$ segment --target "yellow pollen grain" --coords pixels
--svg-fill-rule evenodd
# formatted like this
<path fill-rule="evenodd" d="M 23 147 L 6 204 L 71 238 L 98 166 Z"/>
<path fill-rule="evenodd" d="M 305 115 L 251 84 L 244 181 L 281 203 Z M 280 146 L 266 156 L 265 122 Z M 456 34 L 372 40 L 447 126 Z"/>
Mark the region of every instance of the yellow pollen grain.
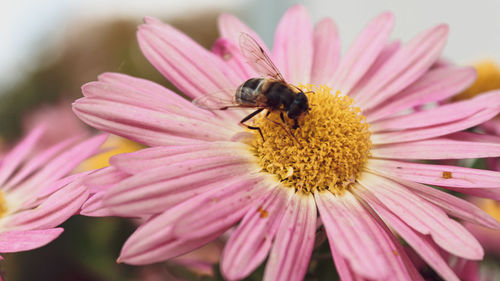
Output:
<path fill-rule="evenodd" d="M 4 216 L 7 212 L 8 210 L 7 206 L 7 202 L 5 198 L 4 194 L 0 189 L 0 218 Z"/>
<path fill-rule="evenodd" d="M 278 112 L 272 112 L 267 119 L 264 113 L 255 118 L 254 125 L 260 128 L 264 136 L 264 141 L 256 131 L 253 144 L 254 152 L 263 171 L 275 175 L 286 186 L 305 192 L 328 189 L 335 194 L 340 195 L 354 183 L 370 154 L 371 143 L 369 125 L 358 107 L 354 107 L 352 98 L 334 92 L 328 86 L 300 85 L 299 87 L 305 92 L 309 101 L 310 111 L 299 118 L 299 129 L 292 129 L 293 121 L 285 117 L 287 124 L 283 126 Z M 295 136 L 296 140 L 292 137 L 291 132 Z"/>
<path fill-rule="evenodd" d="M 442 177 L 445 179 L 451 179 L 452 177 L 452 172 L 446 171 L 445 170 L 442 174 Z"/>
<path fill-rule="evenodd" d="M 260 218 L 264 218 L 268 217 L 269 213 L 261 207 L 260 208 L 259 206 L 258 211 L 260 214 Z"/>

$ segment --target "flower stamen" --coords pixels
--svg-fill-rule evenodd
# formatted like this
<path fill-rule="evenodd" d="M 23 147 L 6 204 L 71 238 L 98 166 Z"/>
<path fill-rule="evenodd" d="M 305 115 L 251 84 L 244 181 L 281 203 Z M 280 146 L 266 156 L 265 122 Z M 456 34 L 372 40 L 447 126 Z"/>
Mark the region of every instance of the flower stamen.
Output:
<path fill-rule="evenodd" d="M 286 129 L 291 130 L 300 144 L 296 141 L 282 128 L 276 126 L 275 122 L 271 122 L 261 115 L 255 118 L 254 125 L 259 127 L 265 137 L 265 141 L 256 133 L 253 144 L 254 152 L 263 171 L 276 175 L 284 185 L 306 192 L 328 189 L 335 194 L 341 194 L 353 184 L 369 156 L 371 146 L 369 125 L 358 107 L 353 106 L 353 99 L 342 95 L 338 92 L 332 95 L 332 89 L 326 86 L 300 85 L 299 87 L 306 93 L 311 109 L 309 113 L 302 116 L 299 120 L 299 128 L 295 130 L 292 129 L 293 121 L 287 119 Z M 280 123 L 279 112 L 272 112 L 268 117 Z"/>

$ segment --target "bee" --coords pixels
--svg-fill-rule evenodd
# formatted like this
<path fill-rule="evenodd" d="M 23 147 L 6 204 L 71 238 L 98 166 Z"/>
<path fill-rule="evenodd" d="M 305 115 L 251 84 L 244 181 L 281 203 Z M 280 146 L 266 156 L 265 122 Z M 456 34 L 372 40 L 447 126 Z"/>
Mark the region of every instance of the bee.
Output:
<path fill-rule="evenodd" d="M 286 125 L 284 114 L 294 122 L 293 129 L 299 128 L 298 118 L 310 110 L 308 99 L 304 92 L 299 88 L 286 82 L 282 75 L 261 46 L 248 34 L 242 33 L 239 39 L 240 49 L 243 56 L 247 61 L 262 77 L 248 79 L 237 88 L 232 99 L 229 101 L 215 95 L 205 95 L 195 99 L 193 103 L 199 107 L 212 110 L 225 110 L 229 108 L 257 108 L 251 113 L 240 121 L 240 124 L 252 130 L 257 130 L 264 140 L 264 137 L 260 128 L 246 124 L 245 123 L 264 110 L 267 110 L 266 117 L 273 111 L 279 111 L 282 122 Z"/>

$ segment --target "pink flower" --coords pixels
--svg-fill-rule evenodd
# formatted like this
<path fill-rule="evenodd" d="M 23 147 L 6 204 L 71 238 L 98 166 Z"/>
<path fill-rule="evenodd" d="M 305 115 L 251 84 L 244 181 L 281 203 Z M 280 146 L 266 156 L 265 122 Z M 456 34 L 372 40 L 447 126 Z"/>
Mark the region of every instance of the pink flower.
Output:
<path fill-rule="evenodd" d="M 480 263 L 477 261 L 468 260 L 455 257 L 441 250 L 434 244 L 435 251 L 438 251 L 442 257 L 450 266 L 459 278 L 460 280 L 465 281 L 494 281 L 494 273 L 487 270 L 480 270 Z M 416 255 L 416 253 L 407 247 L 404 248 L 413 263 L 421 274 L 424 280 L 432 281 L 437 280 L 441 280 L 432 269 L 430 269 L 420 257 Z"/>
<path fill-rule="evenodd" d="M 464 224 L 468 229 L 478 240 L 485 248 L 487 252 L 492 253 L 498 255 L 500 254 L 500 231 L 497 229 L 492 229 L 486 228 L 482 226 L 470 223 Z M 469 198 L 470 201 L 476 205 L 496 219 L 500 219 L 500 202 L 494 200 L 482 198 Z"/>
<path fill-rule="evenodd" d="M 426 30 L 404 45 L 397 41 L 388 42 L 394 20 L 391 13 L 383 13 L 368 24 L 341 59 L 336 26 L 332 20 L 324 19 L 313 27 L 305 8 L 296 6 L 286 12 L 277 29 L 271 57 L 288 82 L 315 92 L 307 94 L 311 110 L 299 119 L 300 128 L 293 130 L 288 124 L 282 124 L 277 114 L 256 117 L 253 124 L 261 129 L 264 137 L 237 124 L 251 111 L 241 110 L 209 111 L 198 108 L 187 100 L 152 82 L 119 74 L 107 73 L 82 87 L 85 97 L 75 102 L 74 111 L 82 120 L 99 129 L 126 137 L 153 147 L 111 158 L 111 166 L 88 177 L 87 183 L 95 194 L 85 205 L 83 213 L 96 216 L 113 215 L 148 218 L 125 243 L 118 261 L 133 264 L 146 264 L 169 259 L 191 251 L 215 239 L 232 227 L 236 227 L 223 251 L 220 270 L 228 280 L 239 280 L 248 275 L 268 257 L 264 280 L 302 280 L 307 270 L 318 226 L 324 226 L 336 267 L 342 279 L 405 280 L 420 278 L 389 226 L 446 280 L 458 280 L 457 276 L 432 246 L 433 242 L 450 253 L 466 259 L 477 260 L 483 258 L 483 249 L 472 235 L 452 217 L 493 228 L 499 228 L 499 223 L 474 205 L 428 185 L 434 185 L 473 195 L 500 198 L 500 173 L 452 166 L 425 164 L 416 160 L 456 159 L 500 156 L 500 145 L 483 141 L 480 135 L 458 132 L 488 120 L 500 112 L 500 91 L 494 91 L 468 101 L 454 103 L 414 113 L 406 109 L 446 99 L 467 87 L 475 78 L 475 71 L 470 67 L 435 66 L 445 44 L 448 28 L 442 24 Z M 188 97 L 194 98 L 226 89 L 235 89 L 247 79 L 260 76 L 245 60 L 237 47 L 241 32 L 249 34 L 267 51 L 259 36 L 232 15 L 222 15 L 219 21 L 221 37 L 209 52 L 172 27 L 150 17 L 138 30 L 140 48 L 153 65 Z"/>
<path fill-rule="evenodd" d="M 82 174 L 68 175 L 80 162 L 96 153 L 99 147 L 107 139 L 103 134 L 78 143 L 76 138 L 66 139 L 33 156 L 32 152 L 45 131 L 39 127 L 33 130 L 26 138 L 3 157 L 0 162 L 0 253 L 6 253 L 24 251 L 41 247 L 55 239 L 62 233 L 63 229 L 57 226 L 73 215 L 77 213 L 89 194 L 87 189 L 81 182 Z"/>
<path fill-rule="evenodd" d="M 67 101 L 62 101 L 55 105 L 44 105 L 28 113 L 23 119 L 23 132 L 29 132 L 39 127 L 43 126 L 45 129 L 43 134 L 37 142 L 37 149 L 45 149 L 60 142 L 61 141 L 76 136 L 89 135 L 89 128 L 76 117 L 73 113 L 70 106 L 71 103 Z M 55 127 L 54 124 L 58 124 Z"/>
<path fill-rule="evenodd" d="M 491 138 L 491 142 L 494 142 L 499 143 L 500 141 L 500 116 L 496 116 L 496 117 L 483 123 L 480 127 L 480 128 L 488 134 L 489 134 L 496 136 Z M 487 164 L 488 168 L 496 171 L 500 171 L 500 158 L 496 157 L 494 158 L 488 158 L 486 162 L 487 162 Z"/>

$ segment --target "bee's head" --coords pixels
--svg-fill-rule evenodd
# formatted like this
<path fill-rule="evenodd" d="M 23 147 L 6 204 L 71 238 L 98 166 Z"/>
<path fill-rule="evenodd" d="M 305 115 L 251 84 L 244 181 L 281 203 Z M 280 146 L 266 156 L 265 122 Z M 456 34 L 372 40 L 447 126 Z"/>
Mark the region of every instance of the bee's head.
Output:
<path fill-rule="evenodd" d="M 296 95 L 287 112 L 287 116 L 291 119 L 296 119 L 305 112 L 308 112 L 310 108 L 309 107 L 307 96 L 302 92 L 301 92 Z"/>

